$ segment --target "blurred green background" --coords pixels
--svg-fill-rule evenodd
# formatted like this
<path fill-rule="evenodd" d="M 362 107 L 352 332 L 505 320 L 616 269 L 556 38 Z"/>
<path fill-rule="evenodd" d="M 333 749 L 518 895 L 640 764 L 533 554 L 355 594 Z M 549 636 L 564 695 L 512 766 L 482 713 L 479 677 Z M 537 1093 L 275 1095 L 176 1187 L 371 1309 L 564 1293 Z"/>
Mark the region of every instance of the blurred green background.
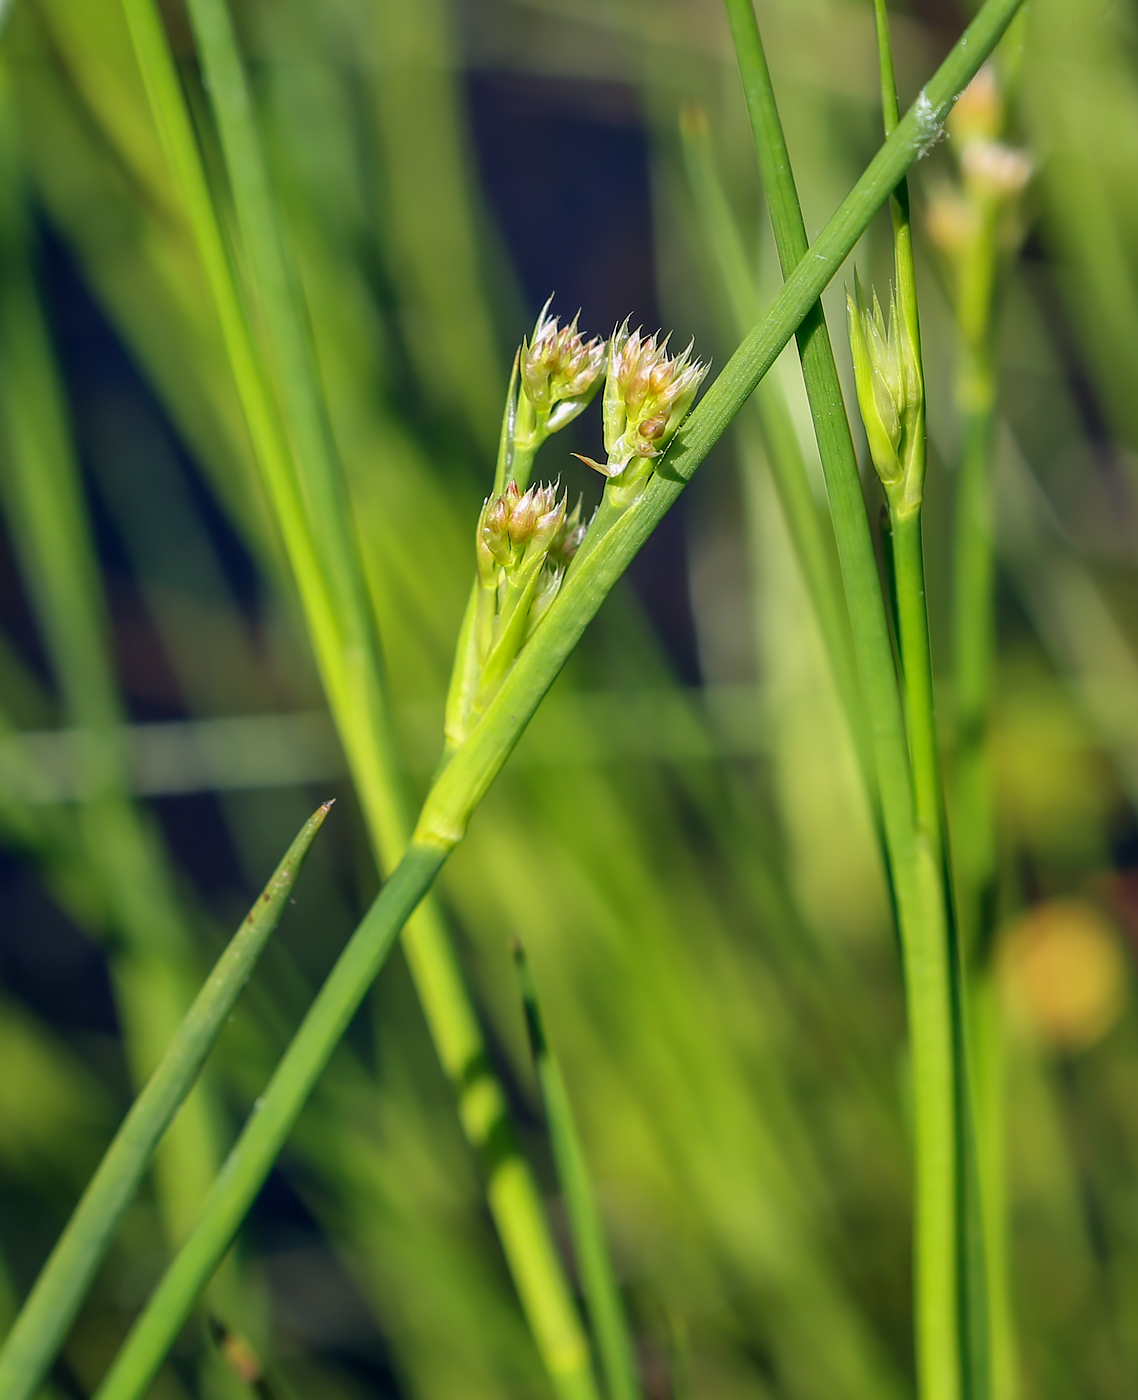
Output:
<path fill-rule="evenodd" d="M 257 488 L 221 341 L 116 0 L 14 0 L 2 34 L 0 181 L 0 1326 L 26 1291 L 180 1007 L 309 810 L 338 796 L 286 916 L 158 1167 L 170 1189 L 136 1202 L 52 1379 L 55 1396 L 89 1395 L 324 974 L 377 885 L 279 548 Z M 510 938 L 526 940 L 596 1181 L 652 1397 L 875 1399 L 911 1394 L 909 1169 L 900 977 L 885 884 L 846 726 L 767 468 L 764 446 L 781 426 L 822 486 L 796 360 L 788 355 L 607 603 L 443 874 L 440 894 L 560 1236 L 565 1232 L 509 961 Z M 779 284 L 729 37 L 717 0 L 243 0 L 234 6 L 363 540 L 408 773 L 421 792 L 439 754 L 443 698 L 513 349 L 545 299 L 599 335 L 627 315 L 723 364 L 738 339 L 679 129 L 685 103 L 707 113 L 706 149 L 765 300 Z M 1134 0 L 1034 0 L 1003 54 L 1014 139 L 1037 167 L 1001 293 L 1001 415 L 998 434 L 999 656 L 994 734 L 1006 1166 L 1019 1395 L 1132 1396 L 1138 1367 L 1138 1032 L 1130 994 L 1138 910 L 1138 22 Z M 397 952 L 341 1048 L 208 1299 L 208 1313 L 252 1340 L 282 1398 L 548 1396 L 405 966 Z M 863 0 L 763 0 L 758 7 L 809 228 L 816 233 L 877 147 L 880 121 L 872 7 Z M 949 548 L 958 436 L 952 393 L 955 341 L 943 269 L 921 232 L 925 204 L 953 169 L 944 142 L 913 171 L 931 443 L 925 524 L 934 648 L 948 636 Z M 901 100 L 910 101 L 969 16 L 950 0 L 921 0 L 894 17 Z M 191 1327 L 154 1392 L 166 1398 L 251 1394 L 201 1326 Z M 545 450 L 538 472 L 595 501 L 600 483 L 568 454 L 598 447 L 596 409 Z M 123 736 L 118 769 L 97 795 L 84 784 L 83 733 L 109 727 Z M 185 15 L 165 13 L 213 168 L 218 166 Z M 888 279 L 888 225 L 881 219 L 856 256 L 862 274 Z M 31 488 L 11 467 L 25 433 L 45 465 Z M 848 268 L 826 296 L 840 354 Z"/>

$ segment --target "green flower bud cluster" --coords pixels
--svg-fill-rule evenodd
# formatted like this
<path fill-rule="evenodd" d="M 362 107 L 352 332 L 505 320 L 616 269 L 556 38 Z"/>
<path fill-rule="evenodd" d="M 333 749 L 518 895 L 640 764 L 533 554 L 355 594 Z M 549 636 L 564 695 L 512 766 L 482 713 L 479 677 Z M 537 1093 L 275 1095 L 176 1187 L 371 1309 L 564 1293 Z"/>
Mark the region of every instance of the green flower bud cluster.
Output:
<path fill-rule="evenodd" d="M 662 340 L 656 335 L 644 337 L 639 329 L 630 333 L 627 319 L 610 340 L 602 413 L 607 462 L 599 463 L 583 456 L 581 460 L 610 479 L 624 477 L 635 462 L 646 465 L 663 453 L 689 410 L 709 367 L 692 357 L 693 341 L 679 356 L 668 355 L 669 336 Z"/>
<path fill-rule="evenodd" d="M 515 444 L 531 455 L 550 436 L 575 419 L 591 401 L 600 385 L 606 356 L 606 344 L 600 337 L 586 338 L 578 329 L 578 315 L 563 328 L 557 318 L 548 316 L 551 297 L 540 314 L 531 337 L 523 342 L 519 354 L 520 396 L 517 401 L 512 433 Z"/>
<path fill-rule="evenodd" d="M 579 505 L 570 512 L 558 485 L 534 486 L 523 492 L 512 480 L 497 498 L 485 502 L 477 525 L 476 544 L 479 593 L 475 626 L 475 647 L 479 676 L 473 707 L 478 712 L 488 703 L 557 594 L 567 567 L 585 535 Z"/>
<path fill-rule="evenodd" d="M 871 308 L 866 306 L 863 288 L 855 273 L 854 292 L 848 295 L 848 323 L 858 400 L 874 466 L 891 499 L 920 500 L 924 457 L 924 391 L 919 348 L 891 294 L 889 316 L 887 321 L 874 291 Z"/>
<path fill-rule="evenodd" d="M 477 575 L 461 633 L 447 699 L 445 726 L 448 754 L 464 742 L 558 594 L 567 569 L 587 533 L 579 505 L 570 512 L 558 485 L 528 485 L 535 454 L 548 437 L 575 419 L 595 396 L 604 373 L 603 428 L 608 460 L 603 464 L 581 458 L 611 480 L 605 506 L 620 511 L 639 493 L 689 409 L 708 368 L 693 358 L 691 344 L 681 355 L 668 355 L 668 340 L 629 331 L 627 319 L 608 342 L 581 334 L 576 316 L 564 327 L 550 314 L 548 301 L 516 356 L 503 419 L 493 495 L 484 502 L 476 530 Z"/>

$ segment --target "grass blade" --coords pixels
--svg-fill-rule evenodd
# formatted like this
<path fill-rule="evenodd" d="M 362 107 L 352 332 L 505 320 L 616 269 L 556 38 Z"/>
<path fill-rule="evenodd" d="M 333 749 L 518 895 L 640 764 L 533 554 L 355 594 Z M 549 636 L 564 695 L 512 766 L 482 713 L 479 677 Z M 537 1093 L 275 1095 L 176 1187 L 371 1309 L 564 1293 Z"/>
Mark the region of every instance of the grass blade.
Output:
<path fill-rule="evenodd" d="M 236 1231 L 260 1189 L 319 1076 L 406 921 L 432 883 L 448 854 L 436 846 L 413 843 L 344 949 L 304 1019 L 208 1195 L 196 1223 L 136 1323 L 97 1394 L 99 1400 L 132 1400 L 145 1392 L 201 1293 L 228 1249 Z"/>
<path fill-rule="evenodd" d="M 162 1061 L 130 1109 L 39 1276 L 0 1352 L 0 1393 L 8 1400 L 30 1400 L 39 1388 L 79 1308 L 114 1231 L 148 1167 L 156 1147 L 189 1092 L 285 908 L 308 851 L 332 804 L 321 806 L 300 831 L 209 976 L 178 1029 Z"/>
<path fill-rule="evenodd" d="M 584 1293 L 594 1330 L 601 1364 L 611 1400 L 638 1400 L 642 1393 L 638 1379 L 634 1347 L 595 1196 L 562 1073 L 546 1035 L 533 975 L 522 943 L 514 943 L 514 957 L 530 1048 L 543 1101 L 556 1171 L 566 1205 Z"/>
<path fill-rule="evenodd" d="M 876 782 L 871 745 L 831 526 L 816 502 L 785 398 L 776 385 L 766 380 L 756 391 L 757 415 L 766 456 L 798 562 L 813 605 L 835 683 L 850 727 L 869 801 L 876 810 Z M 681 133 L 686 167 L 700 224 L 712 252 L 725 300 L 731 308 L 734 334 L 743 335 L 758 312 L 758 293 L 740 232 L 715 167 L 703 111 L 688 108 L 681 119 Z"/>

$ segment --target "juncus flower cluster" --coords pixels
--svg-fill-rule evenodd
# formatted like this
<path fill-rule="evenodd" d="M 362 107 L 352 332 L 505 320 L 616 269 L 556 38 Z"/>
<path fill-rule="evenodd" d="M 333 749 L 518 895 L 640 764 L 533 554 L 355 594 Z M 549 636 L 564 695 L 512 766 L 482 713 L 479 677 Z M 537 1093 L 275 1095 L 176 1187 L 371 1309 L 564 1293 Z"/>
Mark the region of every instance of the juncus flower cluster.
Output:
<path fill-rule="evenodd" d="M 581 458 L 610 480 L 605 499 L 619 511 L 638 493 L 687 413 L 708 369 L 692 356 L 692 345 L 676 356 L 668 354 L 668 339 L 630 331 L 626 320 L 609 342 L 581 333 L 576 315 L 565 327 L 549 313 L 548 301 L 517 355 L 504 415 L 495 491 L 483 504 L 476 530 L 476 581 L 461 635 L 447 703 L 446 732 L 449 751 L 462 743 L 495 694 L 557 595 L 568 568 L 587 532 L 579 506 L 570 511 L 559 485 L 528 485 L 535 453 L 548 438 L 574 420 L 591 401 L 605 378 L 602 418 L 606 463 Z"/>
<path fill-rule="evenodd" d="M 559 485 L 532 486 L 523 493 L 513 481 L 497 498 L 485 502 L 478 523 L 476 543 L 479 595 L 475 632 L 479 679 L 473 708 L 481 711 L 493 696 L 522 647 L 557 594 L 567 567 L 585 534 L 578 505 L 571 513 Z"/>
<path fill-rule="evenodd" d="M 692 357 L 693 343 L 677 356 L 668 355 L 669 337 L 644 336 L 639 329 L 629 332 L 627 319 L 610 340 L 602 413 L 606 460 L 603 464 L 585 456 L 579 459 L 609 478 L 623 478 L 635 461 L 646 465 L 663 453 L 689 410 L 708 367 Z"/>
<path fill-rule="evenodd" d="M 517 403 L 512 435 L 516 446 L 532 454 L 549 436 L 565 427 L 585 409 L 599 388 L 606 357 L 606 342 L 598 337 L 587 338 L 578 329 L 578 314 L 565 328 L 550 314 L 548 301 L 539 316 L 531 337 L 524 341 L 519 352 L 520 396 Z"/>

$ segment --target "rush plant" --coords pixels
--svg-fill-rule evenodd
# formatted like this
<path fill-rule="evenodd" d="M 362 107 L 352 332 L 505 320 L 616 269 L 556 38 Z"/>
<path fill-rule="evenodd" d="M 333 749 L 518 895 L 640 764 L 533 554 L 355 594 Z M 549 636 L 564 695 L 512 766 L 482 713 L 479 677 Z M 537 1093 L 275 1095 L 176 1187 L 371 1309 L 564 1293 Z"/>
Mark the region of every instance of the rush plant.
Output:
<path fill-rule="evenodd" d="M 171 1230 L 169 1262 L 94 1387 L 95 1400 L 141 1400 L 167 1361 L 285 1150 L 305 1137 L 302 1115 L 325 1073 L 372 1129 L 378 1096 L 356 1098 L 354 1022 L 398 942 L 479 1173 L 478 1183 L 547 1388 L 565 1400 L 634 1400 L 653 1393 L 643 1319 L 657 1309 L 673 1394 L 680 1394 L 686 1343 L 669 1301 L 629 1297 L 589 1142 L 590 1103 L 573 1089 L 573 1045 L 559 1046 L 558 991 L 514 948 L 521 1014 L 548 1138 L 548 1164 L 515 1122 L 499 1039 L 483 1030 L 485 984 L 464 974 L 456 936 L 489 915 L 477 894 L 455 919 L 434 886 L 529 726 L 543 734 L 543 701 L 619 581 L 735 419 L 762 442 L 828 685 L 832 685 L 899 949 L 911 1172 L 915 1372 L 920 1400 L 1011 1400 L 1017 1389 L 1002 1143 L 1006 1125 L 993 912 L 998 872 L 994 784 L 996 294 L 1031 165 L 1010 145 L 991 59 L 1021 0 L 988 0 L 902 114 L 884 3 L 875 3 L 885 140 L 814 241 L 809 240 L 753 0 L 725 0 L 781 282 L 761 311 L 753 234 L 743 232 L 723 191 L 706 112 L 686 107 L 681 136 L 697 221 L 737 347 L 714 377 L 704 351 L 624 319 L 606 338 L 543 307 L 511 367 L 493 468 L 455 537 L 427 488 L 394 479 L 390 557 L 378 562 L 338 400 L 350 370 L 330 356 L 322 316 L 351 318 L 352 296 L 338 300 L 286 190 L 283 160 L 226 0 L 187 0 L 200 91 L 183 70 L 156 0 L 122 0 L 121 53 L 151 127 L 136 147 L 114 93 L 99 98 L 168 221 L 200 295 L 216 410 L 239 443 L 243 474 L 234 511 L 296 617 L 358 801 L 381 888 L 306 1007 L 258 1051 L 256 1104 L 185 1228 Z M 770 1394 L 906 1394 L 874 1328 L 851 1321 L 844 1283 L 818 1263 L 842 1164 L 809 1145 L 791 1103 L 796 1083 L 820 1094 L 834 1063 L 853 1064 L 860 1122 L 875 1145 L 890 1133 L 880 1068 L 857 1007 L 819 1014 L 819 1047 L 757 1090 L 754 1129 L 725 1108 L 726 1137 L 756 1148 L 722 1190 L 718 1147 L 697 1161 L 689 1132 L 660 1129 L 682 1201 L 704 1192 L 720 1209 L 717 1229 L 764 1250 L 766 1301 L 777 1310 Z M 4 488 L 67 705 L 103 794 L 80 811 L 77 827 L 20 829 L 48 868 L 55 849 L 86 850 L 108 893 L 118 855 L 143 843 L 112 679 L 78 471 L 59 439 L 39 441 L 51 360 L 35 306 L 9 285 L 0 295 L 9 455 Z M 0 1400 L 32 1400 L 42 1389 L 164 1135 L 193 1085 L 282 910 L 326 807 L 310 820 L 189 1009 L 102 1161 L 0 1350 Z M 954 683 L 952 744 L 938 733 L 927 557 L 930 402 L 908 173 L 949 127 L 958 180 L 933 198 L 932 232 L 947 269 L 962 437 L 952 564 Z M 759 1032 L 761 1064 L 792 1018 L 779 1005 L 817 1007 L 818 968 L 844 989 L 834 950 L 812 944 L 757 810 L 731 771 L 717 787 L 682 771 L 676 780 L 693 827 L 716 837 L 786 937 L 764 978 L 774 987 Z M 433 590 L 432 560 L 461 554 L 468 581 L 431 780 L 415 791 L 390 640 L 403 627 L 423 653 L 436 645 L 412 605 Z M 872 472 L 863 473 L 821 296 L 887 205 L 892 239 L 892 289 L 867 292 L 855 270 L 847 299 L 853 382 Z M 348 1110 L 323 1151 L 348 1159 L 350 1220 L 402 1222 L 399 1185 Z M 715 1029 L 691 1012 L 694 1039 L 654 1058 L 630 1011 L 624 1019 L 648 1078 L 708 1113 L 727 1071 L 700 1078 L 694 1046 Z M 582 784 L 592 849 L 615 852 L 624 916 L 661 900 L 631 832 Z M 676 915 L 688 937 L 660 1005 L 679 1022 L 697 998 L 687 971 L 723 954 L 702 924 L 710 879 L 695 858 L 691 900 Z M 537 471 L 567 428 L 583 434 L 599 399 L 601 445 L 575 457 L 604 480 L 595 512 Z M 552 879 L 503 835 L 497 858 L 453 877 L 495 885 L 529 943 L 529 889 Z M 793 339 L 821 473 L 817 492 L 787 396 L 767 376 Z M 433 383 L 463 363 L 452 342 L 447 356 L 417 347 L 433 392 L 473 420 L 472 391 Z M 562 1250 L 539 1184 L 543 1172 L 563 1197 L 572 1251 Z M 477 1287 L 458 1282 L 451 1311 L 488 1336 Z M 385 6 L 385 44 L 414 46 L 416 17 Z M 530 794 L 554 834 L 564 813 L 541 776 Z M 374 1265 L 396 1295 L 421 1251 Z M 167 1023 L 189 979 L 181 943 L 176 990 L 156 978 Z M 27 230 L 11 219 L 6 275 L 25 264 Z M 708 726 L 684 708 L 675 730 L 696 751 Z M 651 980 L 654 951 L 648 939 L 631 956 L 629 977 Z M 407 277 L 427 274 L 393 214 Z M 158 286 L 180 281 L 167 248 L 154 256 Z M 426 206 L 422 241 L 445 235 L 446 218 Z M 141 946 L 147 919 L 129 908 L 118 921 Z M 630 1112 L 627 1143 L 657 1140 Z M 108 811 L 119 821 L 117 845 L 98 824 Z M 393 431 L 383 441 L 394 463 L 404 446 Z M 151 907 L 170 905 L 165 881 Z"/>

